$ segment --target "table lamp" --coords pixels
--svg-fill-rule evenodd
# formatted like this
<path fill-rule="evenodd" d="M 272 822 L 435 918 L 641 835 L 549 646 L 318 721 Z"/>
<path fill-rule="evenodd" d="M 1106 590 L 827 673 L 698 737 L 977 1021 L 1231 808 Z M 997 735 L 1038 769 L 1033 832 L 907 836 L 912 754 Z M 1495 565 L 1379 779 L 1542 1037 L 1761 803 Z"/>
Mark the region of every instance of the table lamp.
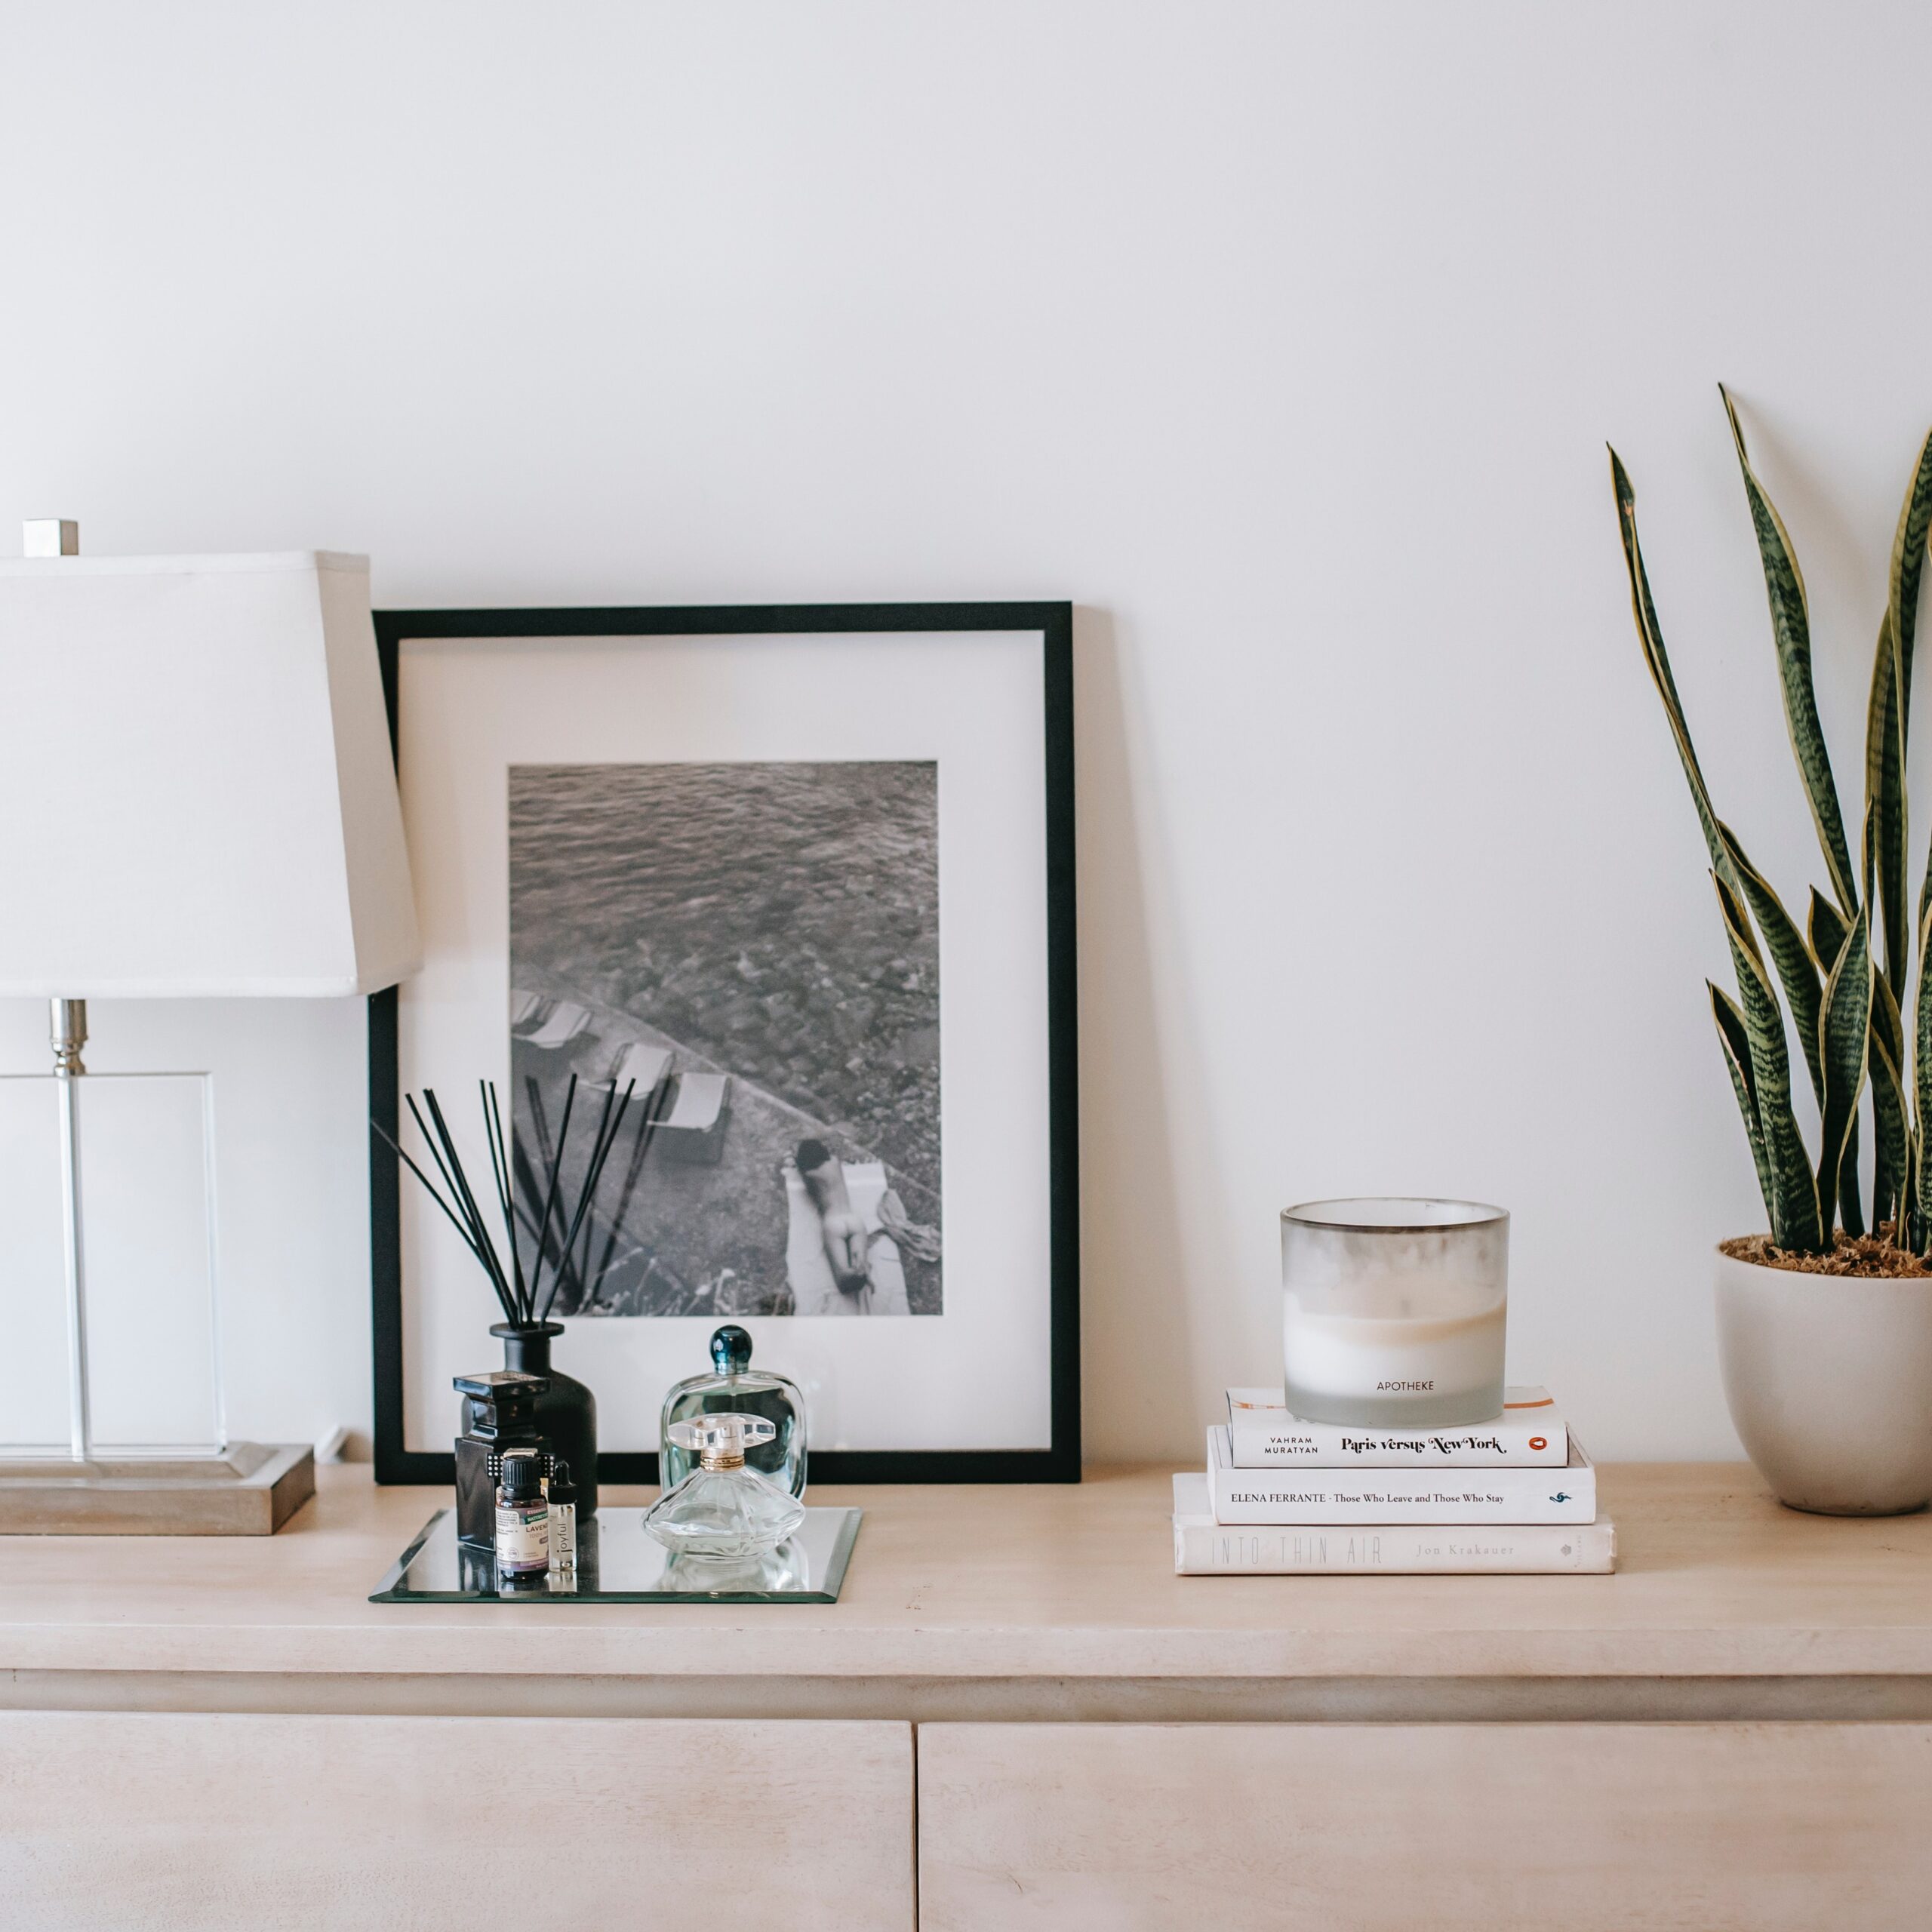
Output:
<path fill-rule="evenodd" d="M 0 1532 L 267 1533 L 314 1490 L 309 1447 L 230 1442 L 223 1418 L 213 1203 L 211 1075 L 88 1072 L 83 1060 L 91 999 L 355 995 L 393 985 L 421 962 L 364 558 L 325 552 L 83 559 L 73 523 L 54 519 L 26 525 L 24 558 L 0 561 L 0 994 L 51 1001 L 52 1070 L 0 1081 L 0 1180 L 11 1387 L 0 1394 Z"/>

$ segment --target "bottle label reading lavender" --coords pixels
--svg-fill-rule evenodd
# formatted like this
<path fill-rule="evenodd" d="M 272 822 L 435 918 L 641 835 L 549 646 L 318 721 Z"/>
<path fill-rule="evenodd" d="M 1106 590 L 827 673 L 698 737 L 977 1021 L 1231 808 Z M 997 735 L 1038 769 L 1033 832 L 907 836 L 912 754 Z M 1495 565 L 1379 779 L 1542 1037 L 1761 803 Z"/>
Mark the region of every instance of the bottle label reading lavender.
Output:
<path fill-rule="evenodd" d="M 496 1555 L 500 1570 L 515 1575 L 546 1571 L 549 1564 L 549 1543 L 547 1506 L 540 1500 L 534 1503 L 506 1503 L 500 1500 L 496 1511 Z"/>

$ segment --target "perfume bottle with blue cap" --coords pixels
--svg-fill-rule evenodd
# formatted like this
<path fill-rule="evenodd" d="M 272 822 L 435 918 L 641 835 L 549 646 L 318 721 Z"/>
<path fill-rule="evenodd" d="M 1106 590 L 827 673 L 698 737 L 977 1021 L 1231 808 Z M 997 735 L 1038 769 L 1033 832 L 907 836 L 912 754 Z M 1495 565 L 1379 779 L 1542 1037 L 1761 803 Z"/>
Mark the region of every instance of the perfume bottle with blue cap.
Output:
<path fill-rule="evenodd" d="M 689 1377 L 673 1386 L 666 1395 L 661 1415 L 660 1479 L 666 1491 L 673 1488 L 697 1466 L 698 1455 L 674 1437 L 673 1426 L 712 1414 L 730 1412 L 761 1417 L 773 1425 L 770 1438 L 746 1444 L 746 1465 L 798 1498 L 805 1487 L 807 1436 L 804 1400 L 797 1385 L 781 1374 L 752 1367 L 752 1338 L 743 1327 L 734 1324 L 719 1327 L 709 1338 L 713 1373 Z"/>

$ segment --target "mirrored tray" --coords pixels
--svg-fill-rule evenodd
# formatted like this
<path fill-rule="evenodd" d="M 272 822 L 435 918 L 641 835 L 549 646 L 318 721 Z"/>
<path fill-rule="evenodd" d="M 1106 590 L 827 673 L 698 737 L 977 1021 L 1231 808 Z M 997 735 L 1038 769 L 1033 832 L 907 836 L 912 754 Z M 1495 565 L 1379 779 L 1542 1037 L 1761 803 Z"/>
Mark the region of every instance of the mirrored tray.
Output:
<path fill-rule="evenodd" d="M 761 1558 L 737 1559 L 701 1558 L 668 1551 L 644 1531 L 641 1508 L 610 1508 L 580 1522 L 578 1567 L 530 1581 L 498 1579 L 493 1555 L 459 1543 L 453 1509 L 438 1510 L 395 1563 L 369 1601 L 377 1603 L 836 1603 L 863 1512 L 855 1508 L 808 1508 L 799 1530 L 786 1543 Z"/>

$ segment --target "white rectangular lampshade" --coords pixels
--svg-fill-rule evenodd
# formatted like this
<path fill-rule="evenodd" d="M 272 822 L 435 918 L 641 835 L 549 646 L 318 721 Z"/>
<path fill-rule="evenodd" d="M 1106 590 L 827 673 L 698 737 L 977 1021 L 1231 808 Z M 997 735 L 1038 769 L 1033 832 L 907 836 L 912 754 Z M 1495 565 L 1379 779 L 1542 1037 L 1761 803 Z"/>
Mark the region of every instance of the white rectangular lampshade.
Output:
<path fill-rule="evenodd" d="M 367 558 L 324 552 L 162 558 L 50 558 L 0 561 L 0 994 L 67 998 L 349 995 L 391 986 L 420 965 L 420 944 L 370 607 Z"/>

